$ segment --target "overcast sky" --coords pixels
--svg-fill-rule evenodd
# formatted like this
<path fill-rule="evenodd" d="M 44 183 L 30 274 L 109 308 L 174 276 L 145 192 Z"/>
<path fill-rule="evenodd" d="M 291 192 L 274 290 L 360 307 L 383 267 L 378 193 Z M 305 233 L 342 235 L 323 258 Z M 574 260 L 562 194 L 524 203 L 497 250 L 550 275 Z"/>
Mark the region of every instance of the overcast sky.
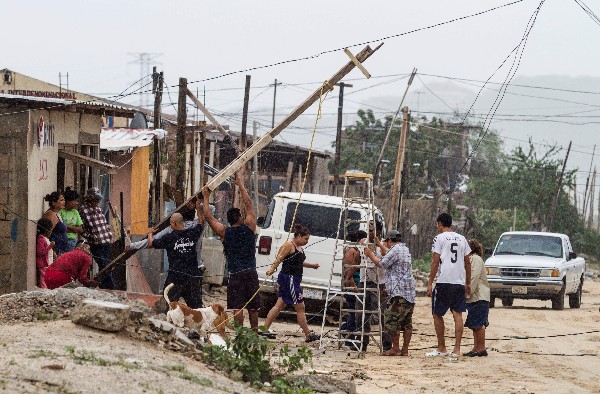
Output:
<path fill-rule="evenodd" d="M 371 1 L 131 1 L 6 1 L 2 8 L 3 32 L 0 66 L 58 85 L 58 73 L 69 73 L 70 89 L 108 97 L 135 90 L 140 85 L 129 86 L 141 77 L 138 53 L 153 53 L 154 63 L 163 71 L 172 96 L 164 98 L 164 112 L 175 112 L 178 77 L 187 77 L 191 91 L 206 89 L 206 106 L 234 130 L 240 129 L 245 74 L 253 76 L 249 119 L 260 122 L 259 135 L 270 130 L 274 78 L 285 83 L 277 88 L 276 120 L 280 120 L 349 59 L 339 49 L 348 46 L 356 54 L 363 46 L 353 45 L 396 35 L 481 12 L 511 2 L 491 0 Z M 405 103 L 413 112 L 441 116 L 454 110 L 467 111 L 483 82 L 495 73 L 492 82 L 504 82 L 512 63 L 516 72 L 513 83 L 552 89 L 512 86 L 504 97 L 491 124 L 506 138 L 506 150 L 531 137 L 535 143 L 567 146 L 570 139 L 575 144 L 568 165 L 582 169 L 581 177 L 586 177 L 594 144 L 600 152 L 600 26 L 573 0 L 545 0 L 518 63 L 511 56 L 503 68 L 496 70 L 519 43 L 540 0 L 524 0 L 481 15 L 384 40 L 384 46 L 364 64 L 373 77 L 368 79 L 355 69 L 345 80 L 355 86 L 346 90 L 344 125 L 353 124 L 358 108 L 371 109 L 381 118 L 395 112 L 413 66 L 419 72 Z M 321 150 L 328 149 L 334 136 L 338 93 L 336 89 L 325 102 L 315 147 Z M 316 112 L 313 106 L 279 138 L 288 142 L 308 146 Z M 488 85 L 474 105 L 475 116 L 485 115 L 492 107 L 499 85 Z M 322 54 L 318 57 L 245 72 L 246 69 Z M 137 104 L 141 99 L 136 93 L 121 100 Z M 584 0 L 599 15 L 598 1 Z M 210 79 L 235 71 L 243 71 L 224 77 Z M 560 88 L 579 92 L 551 90 Z"/>

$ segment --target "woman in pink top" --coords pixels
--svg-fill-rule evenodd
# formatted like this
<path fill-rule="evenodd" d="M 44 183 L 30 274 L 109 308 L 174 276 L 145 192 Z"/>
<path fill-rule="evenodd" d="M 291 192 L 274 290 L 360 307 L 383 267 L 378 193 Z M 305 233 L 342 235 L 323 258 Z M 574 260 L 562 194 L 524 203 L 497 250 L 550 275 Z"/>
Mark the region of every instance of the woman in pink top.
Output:
<path fill-rule="evenodd" d="M 52 223 L 49 219 L 42 218 L 38 220 L 37 227 L 37 241 L 36 256 L 37 278 L 37 286 L 41 288 L 47 288 L 45 280 L 45 272 L 47 268 L 53 261 L 53 253 L 54 242 L 49 240 L 49 237 L 51 233 Z"/>

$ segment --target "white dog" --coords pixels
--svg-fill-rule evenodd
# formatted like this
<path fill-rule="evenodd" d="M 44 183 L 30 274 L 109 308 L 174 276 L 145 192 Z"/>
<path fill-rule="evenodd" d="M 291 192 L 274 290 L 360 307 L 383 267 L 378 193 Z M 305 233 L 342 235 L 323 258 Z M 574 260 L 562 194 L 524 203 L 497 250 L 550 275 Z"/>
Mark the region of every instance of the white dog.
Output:
<path fill-rule="evenodd" d="M 228 320 L 228 317 L 224 307 L 219 304 L 213 304 L 208 307 L 193 309 L 182 303 L 175 301 L 170 301 L 168 297 L 168 292 L 175 285 L 171 282 L 164 290 L 163 295 L 169 306 L 169 310 L 167 313 L 167 320 L 178 327 L 184 327 L 196 329 L 203 335 L 209 330 L 214 327 L 220 335 L 224 338 L 226 337 L 225 326 Z"/>

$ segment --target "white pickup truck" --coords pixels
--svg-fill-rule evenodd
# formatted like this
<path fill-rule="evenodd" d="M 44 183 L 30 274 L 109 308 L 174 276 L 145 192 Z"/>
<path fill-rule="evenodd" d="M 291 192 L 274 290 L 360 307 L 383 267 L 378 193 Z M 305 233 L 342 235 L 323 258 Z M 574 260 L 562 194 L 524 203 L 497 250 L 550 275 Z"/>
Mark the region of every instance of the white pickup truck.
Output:
<path fill-rule="evenodd" d="M 296 212 L 296 205 L 300 196 L 299 193 L 287 192 L 281 192 L 274 195 L 265 218 L 260 218 L 260 230 L 257 240 L 257 248 L 256 257 L 258 277 L 261 282 L 266 279 L 266 285 L 261 288 L 261 309 L 259 313 L 264 316 L 275 303 L 277 291 L 276 282 L 273 277 L 266 277 L 266 272 L 274 260 L 280 248 L 286 241 L 292 220 L 295 215 L 295 223 L 301 224 L 309 229 L 311 234 L 309 242 L 304 248 L 308 262 L 321 264 L 318 270 L 304 269 L 302 285 L 304 299 L 312 304 L 321 305 L 326 295 L 332 270 L 333 259 L 335 250 L 342 203 L 341 197 L 303 193 Z M 361 204 L 350 204 L 348 218 L 362 223 L 354 223 L 348 226 L 349 231 L 362 230 L 368 231 L 367 220 L 371 215 Z M 385 222 L 382 212 L 375 209 L 375 220 L 377 228 L 385 228 Z M 341 285 L 341 264 L 334 269 L 333 280 L 336 286 Z"/>
<path fill-rule="evenodd" d="M 495 298 L 501 298 L 503 306 L 512 306 L 514 298 L 552 300 L 552 309 L 560 310 L 564 308 L 565 295 L 569 296 L 569 307 L 578 309 L 581 305 L 582 291 L 585 269 L 585 260 L 574 253 L 568 236 L 558 233 L 515 231 L 503 233 L 500 237 L 491 257 L 486 260 L 485 264 L 491 292 L 490 308 L 494 306 Z"/>

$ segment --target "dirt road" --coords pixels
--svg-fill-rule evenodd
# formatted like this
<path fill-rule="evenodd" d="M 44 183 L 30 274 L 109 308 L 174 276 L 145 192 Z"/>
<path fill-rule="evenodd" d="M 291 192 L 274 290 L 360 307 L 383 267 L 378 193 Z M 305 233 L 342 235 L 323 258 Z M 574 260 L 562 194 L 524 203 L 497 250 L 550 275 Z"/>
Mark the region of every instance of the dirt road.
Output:
<path fill-rule="evenodd" d="M 309 344 L 316 350 L 312 368 L 318 374 L 326 374 L 338 379 L 355 381 L 358 393 L 423 392 L 511 392 L 600 393 L 598 374 L 600 363 L 600 282 L 589 281 L 585 282 L 582 309 L 550 310 L 550 302 L 516 300 L 513 307 L 497 307 L 490 311 L 490 326 L 487 331 L 489 356 L 478 358 L 461 357 L 455 362 L 445 358 L 425 359 L 425 352 L 435 347 L 429 298 L 418 297 L 414 318 L 414 333 L 409 357 L 381 357 L 373 346 L 362 359 L 350 358 L 344 353 L 327 351 L 319 355 L 318 344 Z M 123 334 L 107 333 L 75 325 L 70 320 L 4 323 L 0 331 L 0 389 L 13 393 L 55 392 L 60 393 L 241 393 L 254 391 L 245 385 L 234 381 L 181 354 L 158 347 L 154 344 L 132 339 Z M 292 347 L 306 345 L 293 319 L 275 322 L 273 327 L 278 334 L 275 345 L 286 343 Z M 471 333 L 467 329 L 462 351 L 470 351 Z M 313 324 L 313 330 L 320 333 L 320 324 Z M 449 316 L 446 321 L 448 327 L 453 328 Z"/>
<path fill-rule="evenodd" d="M 436 343 L 430 309 L 430 298 L 418 297 L 414 316 L 414 333 L 409 357 L 380 357 L 375 349 L 369 349 L 364 359 L 354 359 L 334 353 L 314 357 L 314 369 L 321 373 L 329 373 L 340 379 L 354 379 L 359 393 L 419 392 L 447 392 L 454 391 L 468 393 L 491 392 L 512 392 L 595 393 L 600 392 L 599 372 L 600 368 L 600 282 L 587 280 L 584 287 L 583 302 L 581 309 L 551 310 L 550 301 L 515 300 L 513 307 L 497 307 L 490 310 L 490 325 L 487 331 L 489 356 L 474 358 L 461 357 L 453 363 L 446 358 L 426 358 L 424 353 L 434 348 Z M 462 352 L 470 350 L 472 335 L 470 330 L 465 330 Z M 446 316 L 447 335 L 453 335 L 453 324 L 450 316 Z M 290 324 L 274 327 L 279 330 L 289 330 Z M 447 338 L 447 345 L 452 345 L 453 339 Z M 588 334 L 570 335 L 590 331 L 596 331 Z M 592 354 L 596 356 L 579 356 L 583 354 Z"/>

